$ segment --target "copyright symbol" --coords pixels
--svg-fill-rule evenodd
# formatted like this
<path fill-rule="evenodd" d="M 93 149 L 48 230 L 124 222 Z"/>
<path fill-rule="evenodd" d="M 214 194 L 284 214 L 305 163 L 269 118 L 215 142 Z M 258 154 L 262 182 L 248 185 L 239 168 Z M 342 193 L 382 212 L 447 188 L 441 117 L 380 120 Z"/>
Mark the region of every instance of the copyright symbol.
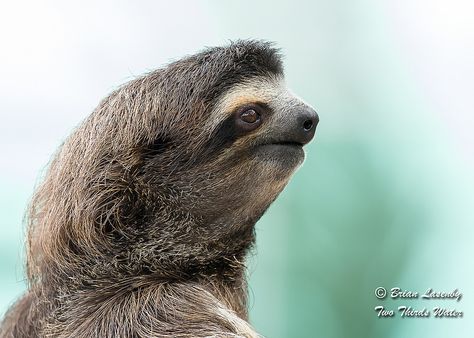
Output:
<path fill-rule="evenodd" d="M 387 293 L 386 289 L 383 287 L 377 287 L 375 290 L 375 296 L 379 299 L 384 299 L 386 297 Z"/>

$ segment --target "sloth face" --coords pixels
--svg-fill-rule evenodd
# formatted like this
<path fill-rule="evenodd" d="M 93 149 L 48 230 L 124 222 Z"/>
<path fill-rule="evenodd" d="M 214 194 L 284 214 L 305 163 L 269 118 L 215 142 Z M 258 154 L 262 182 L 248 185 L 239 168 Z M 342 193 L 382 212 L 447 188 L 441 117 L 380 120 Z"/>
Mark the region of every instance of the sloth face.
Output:
<path fill-rule="evenodd" d="M 211 137 L 212 143 L 221 145 L 221 151 L 216 159 L 220 168 L 228 168 L 222 179 L 226 186 L 226 191 L 233 191 L 229 194 L 223 192 L 222 196 L 230 195 L 232 201 L 228 201 L 227 208 L 222 204 L 229 214 L 237 214 L 239 218 L 248 219 L 252 222 L 259 218 L 269 205 L 283 189 L 296 169 L 302 164 L 305 155 L 302 147 L 312 140 L 319 120 L 318 116 L 312 108 L 290 93 L 280 75 L 250 79 L 234 87 L 221 98 L 212 115 L 216 117 L 209 122 L 208 128 L 215 131 Z"/>
<path fill-rule="evenodd" d="M 282 76 L 271 76 L 250 78 L 232 87 L 219 98 L 204 123 L 199 125 L 199 139 L 188 138 L 186 149 L 191 148 L 192 143 L 200 143 L 193 153 L 177 162 L 183 164 L 174 166 L 180 180 L 169 190 L 182 191 L 180 202 L 186 204 L 186 208 L 203 220 L 206 224 L 253 223 L 259 218 L 288 182 L 291 176 L 304 160 L 303 146 L 312 140 L 319 118 L 313 109 L 291 93 L 286 87 Z M 160 182 L 160 186 L 167 183 Z"/>

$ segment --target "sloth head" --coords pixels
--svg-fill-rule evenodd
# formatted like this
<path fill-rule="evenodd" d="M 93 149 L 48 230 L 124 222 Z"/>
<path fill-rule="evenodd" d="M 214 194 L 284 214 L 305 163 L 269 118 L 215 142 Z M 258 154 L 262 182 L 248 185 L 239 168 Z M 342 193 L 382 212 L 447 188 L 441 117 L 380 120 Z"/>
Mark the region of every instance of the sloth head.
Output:
<path fill-rule="evenodd" d="M 279 52 L 268 43 L 255 41 L 239 41 L 225 47 L 210 48 L 200 53 L 181 59 L 126 84 L 104 99 L 95 111 L 66 141 L 52 162 L 49 170 L 33 201 L 30 216 L 29 258 L 30 276 L 70 274 L 80 266 L 81 274 L 95 279 L 114 270 L 116 274 L 169 273 L 180 275 L 217 271 L 224 261 L 240 260 L 254 240 L 254 225 L 288 182 L 291 176 L 304 160 L 303 146 L 313 138 L 318 119 L 316 112 L 286 89 Z"/>

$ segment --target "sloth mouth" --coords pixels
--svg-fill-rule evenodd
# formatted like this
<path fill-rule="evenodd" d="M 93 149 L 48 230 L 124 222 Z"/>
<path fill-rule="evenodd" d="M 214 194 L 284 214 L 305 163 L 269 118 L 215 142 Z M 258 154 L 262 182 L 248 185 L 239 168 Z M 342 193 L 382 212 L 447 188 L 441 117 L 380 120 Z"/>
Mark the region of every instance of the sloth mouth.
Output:
<path fill-rule="evenodd" d="M 275 140 L 271 140 L 273 141 L 266 142 L 259 145 L 265 147 L 278 148 L 299 149 L 303 148 L 303 144 L 299 142 L 293 141 Z"/>
<path fill-rule="evenodd" d="M 269 144 L 285 146 L 296 147 L 303 147 L 303 144 L 298 142 L 290 141 L 279 141 L 270 143 Z"/>
<path fill-rule="evenodd" d="M 268 155 L 272 158 L 279 157 L 283 156 L 284 158 L 291 157 L 295 157 L 293 156 L 299 157 L 304 156 L 303 144 L 298 142 L 292 141 L 287 141 L 274 140 L 262 143 L 257 147 L 261 153 Z"/>

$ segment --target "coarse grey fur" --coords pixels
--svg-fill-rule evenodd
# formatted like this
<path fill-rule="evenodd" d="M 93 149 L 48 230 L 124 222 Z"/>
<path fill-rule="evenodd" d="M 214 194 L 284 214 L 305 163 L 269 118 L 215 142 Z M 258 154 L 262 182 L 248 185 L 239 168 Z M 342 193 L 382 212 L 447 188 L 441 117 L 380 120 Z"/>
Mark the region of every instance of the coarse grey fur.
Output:
<path fill-rule="evenodd" d="M 238 41 L 224 47 L 208 48 L 202 52 L 182 59 L 127 83 L 106 97 L 91 115 L 69 136 L 52 160 L 45 178 L 33 197 L 28 214 L 27 269 L 29 285 L 27 292 L 6 314 L 0 330 L 0 337 L 254 337 L 258 336 L 247 321 L 247 292 L 244 259 L 255 240 L 254 225 L 285 186 L 294 170 L 302 163 L 304 156 L 301 147 L 283 145 L 293 110 L 308 107 L 283 88 L 283 71 L 278 51 L 270 43 L 259 41 Z M 234 110 L 250 102 L 266 106 L 261 127 L 243 134 L 234 124 Z"/>

